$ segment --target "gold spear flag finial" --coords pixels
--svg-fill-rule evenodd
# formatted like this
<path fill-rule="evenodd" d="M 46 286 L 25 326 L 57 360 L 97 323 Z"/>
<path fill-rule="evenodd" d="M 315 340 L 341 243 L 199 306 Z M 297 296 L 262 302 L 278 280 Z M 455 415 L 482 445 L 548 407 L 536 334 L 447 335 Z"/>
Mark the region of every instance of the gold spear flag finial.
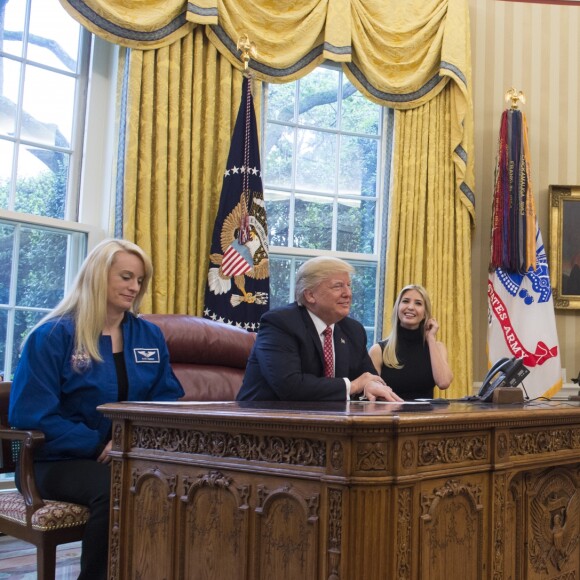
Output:
<path fill-rule="evenodd" d="M 511 102 L 510 108 L 513 110 L 517 110 L 519 106 L 518 101 L 525 105 L 526 99 L 524 93 L 514 88 L 510 88 L 505 94 L 505 102 Z"/>
<path fill-rule="evenodd" d="M 248 68 L 248 64 L 251 58 L 255 59 L 258 55 L 258 52 L 255 43 L 250 40 L 247 34 L 243 33 L 239 38 L 237 44 L 237 49 L 241 51 L 241 58 L 244 63 L 244 70 L 246 71 Z"/>

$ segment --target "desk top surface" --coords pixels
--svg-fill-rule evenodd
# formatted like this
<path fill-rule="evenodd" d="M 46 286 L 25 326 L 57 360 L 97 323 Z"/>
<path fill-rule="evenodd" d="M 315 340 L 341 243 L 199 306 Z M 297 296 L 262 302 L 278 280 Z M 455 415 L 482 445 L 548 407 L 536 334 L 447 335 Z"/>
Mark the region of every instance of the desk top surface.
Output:
<path fill-rule="evenodd" d="M 111 403 L 98 407 L 106 416 L 119 419 L 154 416 L 184 420 L 244 420 L 250 422 L 260 421 L 312 423 L 328 422 L 368 425 L 372 423 L 395 423 L 400 425 L 418 423 L 451 423 L 467 425 L 471 422 L 483 423 L 512 422 L 531 424 L 535 423 L 560 422 L 580 424 L 580 401 L 554 400 L 539 400 L 515 404 L 493 404 L 474 401 L 453 401 L 448 404 L 365 402 L 290 402 L 273 401 L 215 402 L 184 402 L 162 403 L 140 402 Z"/>

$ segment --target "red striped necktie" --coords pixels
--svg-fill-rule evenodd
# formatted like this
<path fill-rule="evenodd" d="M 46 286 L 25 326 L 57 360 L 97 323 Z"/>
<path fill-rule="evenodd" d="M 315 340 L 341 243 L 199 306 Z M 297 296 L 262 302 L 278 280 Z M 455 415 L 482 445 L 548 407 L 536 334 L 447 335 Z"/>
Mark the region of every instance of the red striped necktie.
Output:
<path fill-rule="evenodd" d="M 334 361 L 332 337 L 332 329 L 329 325 L 323 332 L 324 338 L 323 348 L 324 362 L 324 377 L 334 377 Z"/>

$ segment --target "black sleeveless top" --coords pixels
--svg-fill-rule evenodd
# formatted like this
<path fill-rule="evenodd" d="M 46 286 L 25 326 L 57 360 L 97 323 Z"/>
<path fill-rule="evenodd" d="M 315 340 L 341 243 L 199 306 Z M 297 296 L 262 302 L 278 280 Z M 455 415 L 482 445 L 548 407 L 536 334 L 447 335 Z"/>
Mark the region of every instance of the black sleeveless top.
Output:
<path fill-rule="evenodd" d="M 414 331 L 399 326 L 398 331 L 397 358 L 403 366 L 399 369 L 388 367 L 383 364 L 381 370 L 381 377 L 403 400 L 411 400 L 419 398 L 432 398 L 435 383 L 432 371 L 429 348 L 423 337 L 423 325 Z M 384 352 L 387 340 L 378 342 Z"/>

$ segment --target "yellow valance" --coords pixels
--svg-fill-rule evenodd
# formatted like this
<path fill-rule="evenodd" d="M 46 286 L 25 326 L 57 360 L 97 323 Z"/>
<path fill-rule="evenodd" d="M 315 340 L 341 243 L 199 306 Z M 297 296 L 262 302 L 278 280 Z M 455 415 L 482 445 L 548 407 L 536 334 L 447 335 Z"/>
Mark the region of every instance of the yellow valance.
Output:
<path fill-rule="evenodd" d="M 195 7 L 183 0 L 60 0 L 61 4 L 70 15 L 94 34 L 116 44 L 128 47 L 146 49 L 161 48 L 190 33 L 197 23 L 217 23 L 217 9 L 201 9 L 194 19 L 188 15 Z"/>
<path fill-rule="evenodd" d="M 221 53 L 229 59 L 235 67 L 241 68 L 240 54 L 236 47 L 238 38 L 245 32 L 258 48 L 259 55 L 249 63 L 259 78 L 272 82 L 288 81 L 302 76 L 323 60 L 348 63 L 346 67 L 354 81 L 375 100 L 396 108 L 409 108 L 422 104 L 441 91 L 450 76 L 458 83 L 465 84 L 467 25 L 467 0 L 312 0 L 293 1 L 271 0 L 256 0 L 242 3 L 237 0 L 197 0 L 193 3 L 182 0 L 60 0 L 66 10 L 93 33 L 123 46 L 146 49 L 164 46 L 185 35 L 197 24 L 209 25 L 207 33 Z"/>
<path fill-rule="evenodd" d="M 146 49 L 165 46 L 186 35 L 197 25 L 205 25 L 205 33 L 217 50 L 237 68 L 243 68 L 236 42 L 245 33 L 256 46 L 259 54 L 249 64 L 258 79 L 270 82 L 287 82 L 303 76 L 325 60 L 341 63 L 347 77 L 368 98 L 382 105 L 397 109 L 410 109 L 424 104 L 440 93 L 450 81 L 454 83 L 454 114 L 451 120 L 453 136 L 452 152 L 457 169 L 457 190 L 473 217 L 472 113 L 471 108 L 469 25 L 467 0 L 270 0 L 194 0 L 60 0 L 67 11 L 93 33 L 123 46 Z"/>

